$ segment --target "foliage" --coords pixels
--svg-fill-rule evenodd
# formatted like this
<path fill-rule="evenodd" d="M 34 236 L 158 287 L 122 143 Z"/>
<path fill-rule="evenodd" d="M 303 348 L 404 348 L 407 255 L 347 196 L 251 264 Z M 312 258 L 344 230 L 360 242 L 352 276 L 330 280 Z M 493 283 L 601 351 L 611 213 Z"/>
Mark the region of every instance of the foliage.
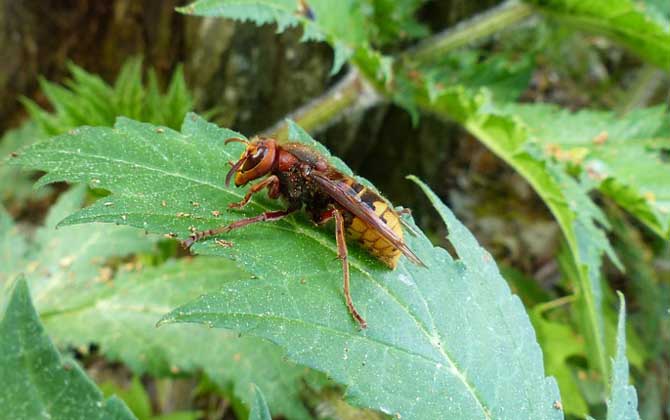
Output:
<path fill-rule="evenodd" d="M 416 15 L 419 9 L 427 0 L 367 0 L 367 7 L 362 6 L 362 11 L 369 24 L 365 26 L 369 32 L 368 36 L 377 48 L 391 44 L 392 45 L 400 42 L 423 37 L 429 34 L 428 28 L 416 19 Z"/>
<path fill-rule="evenodd" d="M 254 394 L 255 398 L 250 411 L 249 420 L 271 420 L 271 415 L 264 396 L 260 389 L 258 387 L 254 387 Z"/>
<path fill-rule="evenodd" d="M 617 331 L 617 347 L 616 356 L 613 362 L 611 392 L 608 401 L 608 420 L 640 419 L 639 415 L 637 411 L 637 395 L 634 387 L 628 385 L 629 376 L 628 367 L 628 362 L 626 358 L 625 310 L 625 301 L 623 295 L 619 294 L 620 305 L 618 326 Z"/>
<path fill-rule="evenodd" d="M 45 134 L 51 136 L 61 134 L 69 130 L 82 125 L 104 126 L 112 126 L 117 116 L 123 116 L 175 128 L 179 127 L 184 116 L 193 106 L 193 100 L 186 87 L 182 66 L 176 67 L 166 92 L 162 95 L 155 70 L 149 69 L 145 87 L 143 80 L 142 59 L 138 57 L 129 60 L 123 65 L 113 86 L 108 84 L 98 76 L 90 73 L 72 63 L 68 66 L 73 78 L 65 82 L 64 87 L 41 78 L 40 83 L 41 88 L 54 110 L 53 113 L 41 108 L 32 100 L 24 98 L 23 102 L 31 117 Z"/>
<path fill-rule="evenodd" d="M 11 413 L 13 418 L 89 419 L 131 419 L 135 418 L 121 401 L 114 397 L 105 400 L 101 393 L 87 377 L 75 360 L 61 357 L 46 334 L 32 305 L 26 281 L 22 278 L 17 281 L 10 298 L 0 325 L 0 375 L 3 379 L 3 391 L 0 395 L 0 409 L 4 413 Z"/>
<path fill-rule="evenodd" d="M 420 45 L 421 54 L 413 53 L 396 62 L 392 72 L 384 71 L 381 79 L 377 68 L 354 54 L 350 61 L 378 91 L 409 110 L 417 120 L 419 109 L 458 122 L 527 180 L 547 205 L 558 222 L 567 242 L 574 284 L 568 285 L 576 290 L 577 325 L 586 342 L 585 350 L 591 369 L 600 371 L 602 378 L 607 378 L 610 370 L 608 344 L 612 338 L 608 332 L 606 319 L 608 290 L 601 274 L 602 258 L 606 253 L 617 266 L 622 267 L 605 237 L 609 222 L 588 194 L 595 188 L 612 198 L 662 237 L 668 237 L 666 158 L 668 147 L 667 112 L 663 109 L 644 109 L 621 120 L 610 113 L 588 110 L 572 115 L 555 107 L 533 105 L 513 106 L 503 103 L 518 96 L 519 90 L 496 90 L 496 82 L 505 79 L 504 72 L 492 72 L 490 78 L 480 76 L 487 73 L 471 71 L 483 64 L 479 60 L 459 65 L 458 56 L 468 58 L 468 51 L 442 56 L 436 54 L 429 60 L 431 51 L 442 53 L 448 50 L 442 45 L 460 45 L 457 39 L 467 39 L 468 29 L 455 29 Z M 667 21 L 662 15 L 648 14 L 634 2 L 628 0 L 575 2 L 570 0 L 528 1 L 539 11 L 569 25 L 609 36 L 651 63 L 666 69 L 670 68 L 669 36 Z M 269 6 L 265 3 L 251 2 L 255 7 L 241 6 L 234 17 L 223 7 L 225 0 L 207 0 L 211 16 L 254 18 L 252 14 Z M 522 5 L 511 4 L 505 10 L 508 16 L 525 16 L 527 12 Z M 490 69 L 501 69 L 495 63 L 504 63 L 504 56 L 493 54 L 487 59 Z M 333 32 L 325 39 L 337 50 L 338 34 Z M 458 64 L 450 72 L 442 71 L 445 62 Z M 472 21 L 473 34 L 477 35 L 482 25 Z M 422 56 L 421 62 L 413 63 L 413 56 Z M 557 360 L 566 361 L 565 357 L 555 354 Z M 553 352 L 545 341 L 545 351 Z M 367 16 L 369 27 L 375 23 Z M 194 8 L 206 2 L 198 1 Z M 578 129 L 566 131 L 566 127 Z"/>
<path fill-rule="evenodd" d="M 509 114 L 521 117 L 529 127 L 532 141 L 538 142 L 547 154 L 570 166 L 570 169 L 577 169 L 593 184 L 653 230 L 661 237 L 670 238 L 670 187 L 665 176 L 670 170 L 670 164 L 663 155 L 670 150 L 670 115 L 664 107 L 635 110 L 621 119 L 609 112 L 586 110 L 574 113 L 549 105 L 513 105 L 505 108 Z M 564 127 L 573 127 L 569 132 Z"/>
<path fill-rule="evenodd" d="M 8 289 L 12 287 L 14 279 L 24 272 L 33 294 L 33 299 L 41 314 L 75 308 L 88 298 L 82 287 L 87 285 L 94 286 L 104 290 L 104 282 L 111 275 L 104 266 L 107 259 L 129 255 L 133 253 L 152 250 L 153 244 L 142 234 L 129 228 L 119 229 L 114 226 L 103 226 L 92 229 L 83 229 L 79 227 L 68 229 L 55 229 L 57 222 L 70 213 L 81 207 L 84 198 L 85 188 L 79 187 L 68 192 L 53 206 L 46 219 L 44 226 L 36 231 L 34 240 L 30 242 L 14 225 L 9 215 L 2 211 L 0 215 L 0 227 L 2 234 L 0 248 L 6 251 L 1 254 L 4 269 L 0 278 L 0 288 Z M 68 295 L 70 299 L 61 299 Z"/>
<path fill-rule="evenodd" d="M 588 412 L 588 405 L 580 391 L 580 384 L 576 376 L 574 367 L 569 364 L 569 359 L 586 355 L 583 341 L 576 335 L 571 326 L 561 322 L 545 318 L 542 305 L 538 304 L 530 314 L 538 339 L 545 347 L 555 349 L 545 353 L 545 366 L 547 373 L 555 377 L 559 385 L 561 392 L 563 409 L 568 413 L 581 416 Z"/>
<path fill-rule="evenodd" d="M 388 62 L 370 48 L 368 37 L 368 22 L 363 12 L 364 1 L 346 0 L 335 2 L 324 0 L 311 0 L 307 2 L 298 2 L 291 0 L 269 0 L 265 1 L 249 0 L 199 0 L 185 7 L 177 8 L 179 12 L 201 16 L 222 16 L 241 21 L 251 21 L 259 25 L 275 23 L 279 32 L 291 27 L 300 25 L 304 28 L 303 41 L 326 41 L 333 46 L 334 54 L 332 74 L 337 73 L 350 57 L 358 56 L 375 64 L 371 70 L 375 74 L 383 71 L 382 67 L 388 67 Z M 389 29 L 380 29 L 381 33 L 386 34 Z"/>
<path fill-rule="evenodd" d="M 213 227 L 278 206 L 277 202 L 257 198 L 244 211 L 226 211 L 227 204 L 240 200 L 243 191 L 224 187 L 225 162 L 240 155 L 240 144 L 223 148 L 223 139 L 242 135 L 210 125 L 191 113 L 176 132 L 192 102 L 178 69 L 166 95 L 160 95 L 154 72 L 143 89 L 140 60 L 129 62 L 113 87 L 73 65 L 73 80 L 64 87 L 42 81 L 42 88 L 56 111 L 50 114 L 25 100 L 33 122 L 6 136 L 0 152 L 6 154 L 47 135 L 61 135 L 28 148 L 13 162 L 48 172 L 38 183 L 39 187 L 57 181 L 80 182 L 112 194 L 79 211 L 84 189 L 71 190 L 50 213 L 47 227 L 67 216 L 58 232 L 43 228 L 31 242 L 0 208 L 0 282 L 7 291 L 22 270 L 26 272 L 44 323 L 58 344 L 80 346 L 96 341 L 108 359 L 122 361 L 136 372 L 160 376 L 201 372 L 252 408 L 251 418 L 270 418 L 261 390 L 265 391 L 272 412 L 292 418 L 309 418 L 300 398 L 306 382 L 318 388 L 325 380 L 284 358 L 321 370 L 343 385 L 351 402 L 405 418 L 484 417 L 551 417 L 595 415 L 611 418 L 638 418 L 636 389 L 628 384 L 628 362 L 640 373 L 632 378 L 643 385 L 641 411 L 659 414 L 663 396 L 649 391 L 667 385 L 667 325 L 663 303 L 668 294 L 667 280 L 649 255 L 667 261 L 670 232 L 670 195 L 668 173 L 670 126 L 667 107 L 642 107 L 623 116 L 596 106 L 628 111 L 651 98 L 653 71 L 641 70 L 632 90 L 620 74 L 589 90 L 582 86 L 622 63 L 620 54 L 602 39 L 610 38 L 653 66 L 670 71 L 670 8 L 659 0 L 514 0 L 432 37 L 419 15 L 423 0 L 386 1 L 200 0 L 178 10 L 188 14 L 276 25 L 279 32 L 300 25 L 304 40 L 326 41 L 334 50 L 333 74 L 349 64 L 357 87 L 332 96 L 373 92 L 409 110 L 416 125 L 422 112 L 456 122 L 526 180 L 546 205 L 560 227 L 565 244 L 555 257 L 562 277 L 558 283 L 538 285 L 536 279 L 517 273 L 507 276 L 529 310 L 534 332 L 518 298 L 513 297 L 490 257 L 428 187 L 416 180 L 447 226 L 456 257 L 430 244 L 423 234 L 406 240 L 429 264 L 427 271 L 404 263 L 393 273 L 352 245 L 353 297 L 369 322 L 370 330 L 356 331 L 342 300 L 332 232 L 311 226 L 303 215 L 229 234 L 235 247 L 225 249 L 211 239 L 194 245 L 195 252 L 213 257 L 172 260 L 176 249 L 161 242 L 162 256 L 156 256 L 156 242 L 127 227 L 69 224 L 111 222 L 183 239 L 194 230 Z M 591 100 L 585 104 L 552 95 L 552 68 L 562 64 L 550 55 L 584 63 L 569 94 L 590 90 Z M 622 295 L 617 328 L 612 288 L 624 287 L 631 303 L 633 330 L 625 331 L 625 308 Z M 27 197 L 27 178 L 0 167 L 19 181 L 3 192 L 3 200 Z M 164 312 L 182 304 L 163 318 L 162 324 L 192 322 L 246 332 L 248 337 L 195 325 L 166 325 L 157 330 L 151 326 Z M 296 124 L 289 123 L 289 136 L 329 154 Z M 160 264 L 140 271 L 124 270 L 123 258 Z M 514 102 L 531 97 L 581 108 L 577 113 L 556 105 Z M 535 12 L 552 24 L 514 25 Z M 75 256 L 67 242 L 91 244 Z M 570 28 L 605 36 L 588 38 L 570 33 Z M 620 261 L 607 240 L 611 225 Z M 329 157 L 342 172 L 351 173 L 342 161 Z M 121 114 L 114 128 L 75 127 L 82 125 L 109 126 Z M 515 26 L 482 43 L 488 34 Z M 603 260 L 606 254 L 618 269 L 613 271 Z M 630 214 L 650 232 L 627 220 Z M 402 51 L 414 39 L 418 45 Z"/>
<path fill-rule="evenodd" d="M 16 229 L 8 215 L 0 213 L 0 268 L 0 287 L 9 288 L 20 272 L 25 272 L 46 328 L 60 347 L 86 348 L 89 343 L 97 343 L 102 353 L 111 360 L 122 361 L 135 372 L 166 376 L 203 371 L 222 389 L 233 385 L 235 394 L 250 406 L 252 400 L 251 383 L 261 384 L 267 391 L 274 410 L 296 419 L 309 417 L 299 398 L 305 380 L 317 385 L 323 380 L 301 367 L 283 360 L 283 353 L 277 347 L 250 337 L 238 338 L 236 334 L 199 327 L 155 329 L 156 320 L 169 309 L 209 291 L 218 290 L 224 281 L 250 277 L 246 273 L 234 268 L 230 262 L 220 259 L 179 260 L 154 268 L 141 269 L 141 263 L 124 264 L 118 267 L 106 263 L 125 255 L 152 251 L 154 240 L 134 229 L 109 225 L 86 225 L 55 228 L 58 221 L 80 208 L 86 188 L 76 187 L 62 196 L 48 215 L 46 225 L 37 232 L 35 241 L 29 241 Z M 209 351 L 214 346 L 217 352 Z"/>
<path fill-rule="evenodd" d="M 602 290 L 600 268 L 602 254 L 606 253 L 616 260 L 604 234 L 595 223 L 607 225 L 604 215 L 591 201 L 580 185 L 528 144 L 528 128 L 517 119 L 498 114 L 485 94 L 473 96 L 458 88 L 451 88 L 424 100 L 423 106 L 435 112 L 458 121 L 495 153 L 523 175 L 549 207 L 564 233 L 577 269 L 577 286 L 580 293 L 580 306 L 582 313 L 583 326 L 588 345 L 588 355 L 594 366 L 604 373 L 608 372 L 606 357 L 604 327 L 602 312 Z"/>
<path fill-rule="evenodd" d="M 142 58 L 134 58 L 125 62 L 114 85 L 109 85 L 99 77 L 72 63 L 68 67 L 73 77 L 62 86 L 41 78 L 40 85 L 52 108 L 52 112 L 42 108 L 31 99 L 21 98 L 31 118 L 30 122 L 16 129 L 8 131 L 0 140 L 0 159 L 4 159 L 12 153 L 17 153 L 21 148 L 47 137 L 64 133 L 81 125 L 93 125 L 112 126 L 117 116 L 121 115 L 174 128 L 178 128 L 185 115 L 193 106 L 193 99 L 186 86 L 181 66 L 176 68 L 165 94 L 161 93 L 156 73 L 152 68 L 148 72 L 148 80 L 145 87 L 143 81 Z M 9 179 L 13 181 L 0 183 L 0 198 L 6 206 L 17 206 L 31 197 L 38 199 L 43 197 L 49 191 L 44 189 L 36 197 L 30 187 L 32 183 L 29 173 L 21 173 L 16 169 L 0 164 L 0 179 Z"/>
<path fill-rule="evenodd" d="M 524 0 L 530 3 L 536 5 L 542 12 L 567 24 L 586 31 L 599 33 L 607 36 L 619 42 L 644 59 L 666 70 L 670 70 L 670 27 L 668 20 L 664 19 L 659 15 L 646 13 L 639 3 L 632 0 Z"/>
<path fill-rule="evenodd" d="M 339 289 L 342 274 L 332 259 L 336 252 L 333 235 L 305 224 L 305 220 L 298 217 L 271 224 L 256 225 L 229 235 L 236 245 L 231 248 L 221 247 L 212 239 L 194 245 L 197 253 L 228 256 L 259 278 L 232 280 L 222 291 L 208 294 L 164 317 L 162 322 L 199 322 L 210 326 L 230 328 L 267 338 L 284 347 L 291 359 L 323 371 L 346 387 L 353 402 L 407 418 L 442 418 L 449 415 L 496 417 L 507 411 L 536 418 L 560 418 L 561 413 L 551 406 L 559 398 L 555 382 L 544 377 L 541 356 L 531 327 L 519 301 L 512 296 L 491 258 L 446 208 L 430 195 L 449 227 L 460 260 L 453 260 L 445 250 L 433 247 L 424 236 L 407 239 L 410 246 L 428 264 L 428 270 L 403 262 L 397 271 L 390 271 L 355 248 L 351 255 L 353 295 L 371 328 L 358 333 L 343 303 Z M 244 212 L 213 213 L 242 198 L 239 191 L 225 186 L 222 171 L 215 170 L 240 153 L 240 144 L 224 147 L 223 140 L 241 134 L 218 128 L 191 114 L 185 120 L 181 133 L 121 118 L 114 128 L 85 128 L 30 147 L 15 162 L 48 171 L 39 184 L 64 179 L 73 182 L 86 182 L 96 175 L 96 186 L 110 190 L 113 194 L 64 220 L 64 224 L 98 221 L 123 223 L 157 233 L 172 233 L 183 238 L 191 231 L 188 227 L 207 228 L 276 206 L 263 200 L 253 201 Z M 293 126 L 292 137 L 307 137 Z M 457 303 L 465 301 L 478 310 L 469 310 Z"/>

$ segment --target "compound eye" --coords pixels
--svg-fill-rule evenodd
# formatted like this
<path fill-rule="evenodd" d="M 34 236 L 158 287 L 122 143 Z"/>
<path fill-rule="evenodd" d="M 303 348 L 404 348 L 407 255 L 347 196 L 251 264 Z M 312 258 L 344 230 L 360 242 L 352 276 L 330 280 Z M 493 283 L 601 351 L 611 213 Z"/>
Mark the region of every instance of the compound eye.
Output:
<path fill-rule="evenodd" d="M 268 149 L 263 146 L 257 148 L 253 154 L 247 158 L 242 168 L 242 172 L 248 171 L 254 168 L 260 164 L 267 153 Z"/>

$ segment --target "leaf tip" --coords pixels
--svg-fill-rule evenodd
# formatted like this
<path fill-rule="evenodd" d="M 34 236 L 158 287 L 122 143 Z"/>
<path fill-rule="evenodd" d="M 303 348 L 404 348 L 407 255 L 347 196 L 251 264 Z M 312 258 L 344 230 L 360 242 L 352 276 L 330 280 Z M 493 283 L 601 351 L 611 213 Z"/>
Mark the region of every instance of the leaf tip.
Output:
<path fill-rule="evenodd" d="M 174 318 L 171 314 L 167 314 L 164 316 L 156 322 L 155 327 L 159 328 L 164 325 L 170 324 L 175 322 Z"/>

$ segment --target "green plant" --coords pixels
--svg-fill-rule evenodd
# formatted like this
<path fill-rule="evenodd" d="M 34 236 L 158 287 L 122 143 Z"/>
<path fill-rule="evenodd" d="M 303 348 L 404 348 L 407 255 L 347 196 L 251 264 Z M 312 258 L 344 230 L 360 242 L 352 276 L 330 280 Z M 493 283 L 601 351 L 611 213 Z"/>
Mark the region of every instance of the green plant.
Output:
<path fill-rule="evenodd" d="M 636 390 L 629 384 L 628 360 L 639 371 L 634 384 L 661 388 L 670 362 L 662 350 L 670 340 L 662 308 L 668 293 L 667 279 L 655 274 L 647 255 L 663 257 L 670 234 L 670 116 L 666 106 L 645 106 L 657 75 L 670 71 L 670 37 L 666 12 L 653 2 L 591 0 L 509 1 L 446 32 L 429 36 L 427 27 L 413 18 L 422 1 L 309 1 L 300 3 L 275 0 L 201 0 L 178 10 L 184 13 L 276 24 L 279 31 L 300 25 L 304 40 L 326 41 L 334 50 L 333 73 L 348 69 L 341 82 L 290 120 L 269 130 L 276 136 L 315 146 L 346 174 L 350 169 L 307 135 L 349 109 L 386 101 L 405 107 L 417 125 L 426 112 L 458 124 L 524 178 L 546 205 L 560 228 L 564 244 L 555 256 L 562 278 L 550 291 L 516 272 L 508 276 L 527 308 L 510 291 L 494 260 L 431 190 L 413 176 L 446 225 L 455 256 L 432 244 L 423 233 L 407 241 L 430 268 L 424 270 L 402 262 L 396 271 L 387 270 L 360 249 L 352 249 L 352 292 L 371 328 L 357 332 L 341 301 L 339 264 L 332 261 L 336 249 L 332 233 L 312 226 L 301 214 L 273 224 L 253 226 L 229 235 L 235 246 L 227 249 L 210 240 L 195 244 L 194 251 L 210 257 L 164 262 L 177 254 L 168 242 L 136 237 L 131 228 L 80 224 L 94 222 L 116 223 L 175 238 L 279 206 L 278 202 L 256 197 L 245 211 L 226 212 L 227 205 L 240 199 L 242 191 L 225 187 L 223 165 L 241 154 L 239 145 L 222 146 L 224 139 L 243 136 L 189 113 L 177 132 L 188 102 L 184 85 L 169 90 L 167 103 L 181 103 L 169 119 L 157 113 L 158 101 L 148 100 L 142 105 L 138 76 L 121 76 L 116 88 L 126 113 L 114 108 L 99 114 L 100 127 L 73 127 L 84 123 L 74 104 L 88 99 L 91 113 L 97 109 L 97 94 L 110 93 L 89 76 L 73 74 L 92 89 L 43 86 L 62 119 L 26 105 L 43 131 L 61 135 L 21 150 L 11 162 L 47 173 L 37 182 L 38 187 L 57 181 L 85 184 L 110 194 L 79 211 L 85 190 L 76 188 L 63 198 L 67 211 L 55 209 L 47 223 L 84 238 L 98 230 L 128 241 L 122 248 L 100 242 L 104 264 L 90 264 L 90 254 L 69 262 L 67 246 L 41 249 L 13 232 L 3 246 L 9 261 L 26 261 L 4 270 L 0 283 L 7 289 L 33 264 L 62 262 L 88 290 L 70 290 L 70 283 L 27 274 L 36 305 L 49 333 L 64 346 L 99 342 L 106 357 L 124 362 L 135 372 L 162 376 L 200 371 L 251 409 L 251 418 L 270 418 L 261 389 L 273 414 L 302 419 L 311 415 L 300 400 L 305 387 L 316 390 L 333 384 L 295 362 L 324 373 L 346 389 L 349 402 L 402 418 L 557 418 L 590 415 L 611 418 L 638 418 Z M 646 62 L 631 95 L 614 82 L 606 87 L 614 92 L 593 101 L 594 106 L 574 113 L 553 104 L 517 103 L 542 58 L 574 28 L 607 37 Z M 626 332 L 623 295 L 616 322 L 616 295 L 609 281 L 625 269 L 635 284 L 626 288 L 627 300 L 645 304 Z M 254 360 L 273 360 L 271 373 L 248 368 L 222 375 L 231 354 Z M 157 265 L 139 273 L 124 273 L 115 258 L 131 255 Z M 501 30 L 507 45 L 493 48 L 483 40 Z M 650 413 L 665 397 L 642 399 L 641 411 Z M 508 30 L 531 15 L 545 23 Z M 55 288 L 63 298 L 51 303 L 40 287 Z M 599 60 L 598 47 L 580 45 L 588 59 Z M 17 230 L 8 215 L 0 215 L 4 233 Z M 102 287 L 97 280 L 111 269 L 113 285 Z M 151 344 L 135 341 L 129 330 L 150 338 Z M 214 356 L 205 343 L 216 340 L 219 353 Z M 415 47 L 403 49 L 409 39 L 420 39 Z M 283 390 L 269 377 L 285 379 Z M 246 335 L 234 343 L 232 330 Z M 185 351 L 192 347 L 205 348 L 201 353 Z M 158 331 L 149 327 L 160 319 Z"/>
<path fill-rule="evenodd" d="M 123 402 L 114 397 L 105 400 L 99 390 L 87 377 L 75 361 L 67 358 L 63 359 L 46 334 L 32 305 L 27 284 L 23 278 L 19 278 L 8 298 L 4 315 L 0 325 L 0 348 L 2 352 L 0 359 L 0 369 L 5 387 L 0 398 L 0 408 L 3 412 L 16 418 L 35 418 L 44 417 L 108 419 L 135 419 Z"/>
<path fill-rule="evenodd" d="M 176 67 L 165 93 L 161 93 L 156 72 L 151 68 L 147 73 L 146 84 L 143 79 L 142 59 L 138 57 L 127 60 L 123 65 L 114 85 L 110 85 L 99 77 L 72 63 L 67 65 L 73 78 L 65 82 L 65 87 L 40 78 L 40 85 L 54 112 L 43 109 L 35 102 L 27 98 L 20 98 L 30 117 L 30 121 L 19 128 L 6 132 L 0 142 L 0 156 L 6 156 L 34 142 L 63 133 L 82 125 L 112 126 L 117 116 L 121 115 L 140 120 L 178 128 L 186 113 L 193 108 L 193 100 L 185 82 L 182 67 Z M 5 206 L 18 206 L 31 197 L 31 175 L 3 165 L 0 169 L 0 178 L 14 180 L 0 185 L 0 198 Z"/>

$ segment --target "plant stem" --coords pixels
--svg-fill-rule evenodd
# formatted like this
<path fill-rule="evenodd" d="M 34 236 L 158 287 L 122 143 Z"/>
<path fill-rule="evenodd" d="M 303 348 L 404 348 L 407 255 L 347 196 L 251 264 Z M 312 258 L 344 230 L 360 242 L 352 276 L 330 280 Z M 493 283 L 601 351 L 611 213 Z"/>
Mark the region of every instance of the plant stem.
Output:
<path fill-rule="evenodd" d="M 285 118 L 293 120 L 308 132 L 318 131 L 333 123 L 337 117 L 342 116 L 346 113 L 357 112 L 370 107 L 379 102 L 380 98 L 372 87 L 360 74 L 356 69 L 351 69 L 345 77 L 325 93 L 290 114 Z M 263 132 L 263 135 L 285 140 L 288 136 L 288 128 L 285 120 L 281 120 Z"/>
<path fill-rule="evenodd" d="M 402 54 L 403 58 L 422 62 L 433 60 L 453 50 L 464 46 L 474 41 L 488 36 L 528 17 L 533 13 L 533 8 L 527 4 L 513 0 L 510 0 L 496 7 L 476 16 L 425 40 Z"/>
<path fill-rule="evenodd" d="M 380 95 L 387 95 L 386 86 L 377 83 L 373 80 L 367 81 L 354 67 L 343 79 L 326 92 L 286 117 L 292 119 L 309 132 L 318 131 L 331 124 L 344 114 L 360 111 L 380 102 Z M 398 59 L 423 61 L 438 57 L 478 39 L 486 37 L 531 15 L 533 8 L 516 0 L 509 0 L 504 3 L 425 40 L 416 46 L 398 55 Z M 286 122 L 282 120 L 264 131 L 263 135 L 286 139 L 288 134 Z"/>
<path fill-rule="evenodd" d="M 533 309 L 539 313 L 543 313 L 548 310 L 556 308 L 576 301 L 577 297 L 576 295 L 566 295 L 566 296 L 536 305 Z"/>

